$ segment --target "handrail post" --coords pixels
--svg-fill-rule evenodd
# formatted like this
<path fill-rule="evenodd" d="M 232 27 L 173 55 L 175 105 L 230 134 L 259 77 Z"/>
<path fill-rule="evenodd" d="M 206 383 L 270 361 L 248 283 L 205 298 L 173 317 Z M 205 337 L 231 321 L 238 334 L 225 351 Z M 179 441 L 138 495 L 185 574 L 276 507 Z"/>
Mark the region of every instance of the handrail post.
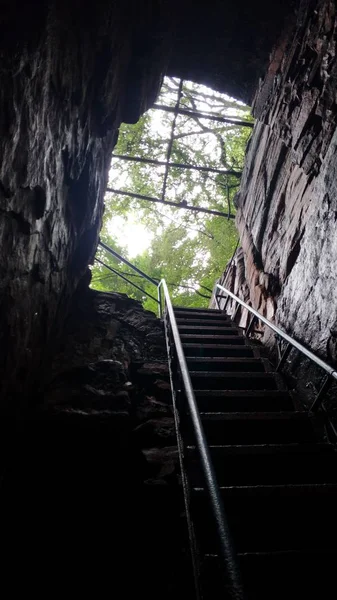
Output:
<path fill-rule="evenodd" d="M 292 348 L 291 344 L 288 342 L 283 352 L 282 353 L 278 363 L 276 367 L 276 371 L 279 371 L 284 364 L 286 360 L 289 355 Z"/>
<path fill-rule="evenodd" d="M 159 318 L 161 319 L 163 316 L 162 296 L 161 293 L 161 283 L 160 281 L 157 287 L 158 300 L 158 304 Z"/>
<path fill-rule="evenodd" d="M 247 338 L 249 335 L 254 324 L 257 316 L 253 315 L 249 323 L 245 333 Z"/>
<path fill-rule="evenodd" d="M 235 310 L 232 316 L 232 321 L 233 319 L 234 323 L 237 316 L 240 306 L 240 304 L 236 302 L 236 305 Z"/>
<path fill-rule="evenodd" d="M 323 396 L 327 391 L 331 384 L 331 380 L 329 375 L 327 374 L 324 378 L 320 388 L 315 399 L 310 408 L 310 412 L 317 412 L 317 411 L 322 403 L 322 400 Z"/>

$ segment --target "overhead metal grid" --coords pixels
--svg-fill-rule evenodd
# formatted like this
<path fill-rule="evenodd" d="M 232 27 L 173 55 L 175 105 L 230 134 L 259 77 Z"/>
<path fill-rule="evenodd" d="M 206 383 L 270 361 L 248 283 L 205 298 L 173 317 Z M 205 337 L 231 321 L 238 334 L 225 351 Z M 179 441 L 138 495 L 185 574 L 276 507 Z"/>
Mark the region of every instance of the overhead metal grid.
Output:
<path fill-rule="evenodd" d="M 169 172 L 171 168 L 176 168 L 189 170 L 193 170 L 206 173 L 212 173 L 241 178 L 241 172 L 233 169 L 226 169 L 216 168 L 212 166 L 205 166 L 175 162 L 171 162 L 177 119 L 178 115 L 195 117 L 233 125 L 241 127 L 253 127 L 253 122 L 232 118 L 228 118 L 213 114 L 196 110 L 191 110 L 181 107 L 181 99 L 183 95 L 183 90 L 184 80 L 180 79 L 177 91 L 177 100 L 174 107 L 155 103 L 152 107 L 152 109 L 174 113 L 174 117 L 172 123 L 165 161 L 158 160 L 139 156 L 131 156 L 119 154 L 113 154 L 112 158 L 115 159 L 165 167 L 162 189 L 159 197 L 154 197 L 142 194 L 136 190 L 133 192 L 108 187 L 106 191 L 116 194 L 151 202 L 160 203 L 165 205 L 195 212 L 200 212 L 230 219 L 234 219 L 235 215 L 231 212 L 231 206 L 229 196 L 229 188 L 227 182 L 227 190 L 228 208 L 227 212 L 189 204 L 184 200 L 180 202 L 174 202 L 166 199 Z"/>

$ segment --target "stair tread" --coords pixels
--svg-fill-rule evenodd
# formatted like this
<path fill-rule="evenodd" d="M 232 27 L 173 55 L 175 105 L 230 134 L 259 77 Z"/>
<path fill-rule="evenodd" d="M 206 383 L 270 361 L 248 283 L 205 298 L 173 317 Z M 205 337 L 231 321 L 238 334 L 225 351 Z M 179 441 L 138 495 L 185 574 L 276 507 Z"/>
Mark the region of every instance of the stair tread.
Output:
<path fill-rule="evenodd" d="M 252 454 L 287 454 L 291 453 L 298 454 L 303 454 L 320 453 L 331 454 L 335 452 L 333 446 L 327 442 L 317 442 L 313 443 L 309 443 L 269 444 L 253 444 L 245 445 L 241 444 L 223 445 L 209 445 L 210 451 L 229 455 Z M 196 445 L 188 445 L 187 448 L 189 451 L 196 450 Z"/>
<path fill-rule="evenodd" d="M 310 417 L 306 411 L 286 411 L 264 412 L 215 412 L 216 411 L 209 412 L 201 411 L 200 414 L 203 420 L 224 420 L 228 421 L 243 420 L 291 420 L 306 421 L 310 422 Z"/>
<path fill-rule="evenodd" d="M 231 319 L 227 317 L 223 317 L 217 318 L 213 315 L 212 319 L 206 318 L 200 318 L 202 319 L 194 318 L 185 318 L 177 317 L 176 321 L 178 325 L 183 324 L 201 324 L 218 326 L 223 326 L 227 325 L 229 327 L 233 328 L 237 328 L 237 326 Z"/>
<path fill-rule="evenodd" d="M 298 484 L 268 484 L 235 486 L 219 486 L 220 491 L 228 497 L 235 497 L 240 496 L 244 497 L 253 496 L 254 498 L 264 496 L 270 497 L 271 495 L 276 496 L 297 496 L 302 494 L 306 495 L 310 493 L 324 494 L 337 493 L 337 483 L 302 483 Z M 192 489 L 193 493 L 202 496 L 208 496 L 208 491 L 203 487 L 194 486 Z"/>
<path fill-rule="evenodd" d="M 272 372 L 266 372 L 236 371 L 190 371 L 190 377 L 197 377 L 206 378 L 204 377 L 213 378 L 217 378 L 221 377 L 226 378 L 234 377 L 237 378 L 241 378 L 273 379 L 279 374 Z"/>
<path fill-rule="evenodd" d="M 316 437 L 312 422 L 306 413 L 286 412 L 244 412 L 240 411 L 226 412 L 207 411 L 200 414 L 207 440 L 209 444 L 243 444 L 248 445 L 272 443 L 312 443 L 316 441 Z M 188 424 L 186 432 L 186 443 L 194 443 L 194 435 L 192 427 Z"/>
<path fill-rule="evenodd" d="M 277 399 L 290 398 L 289 391 L 276 389 L 274 390 L 243 390 L 223 389 L 219 390 L 207 389 L 194 389 L 194 394 L 199 397 L 204 396 L 224 398 L 229 397 L 242 397 L 243 395 L 247 398 L 266 397 L 270 397 L 273 399 Z"/>
<path fill-rule="evenodd" d="M 185 341 L 184 339 L 181 340 L 186 357 L 193 353 L 193 355 L 198 355 L 207 358 L 217 356 L 229 358 L 239 356 L 241 357 L 252 358 L 256 356 L 257 350 L 252 348 L 251 346 L 244 342 L 243 336 L 236 336 L 236 344 L 225 344 L 221 343 L 205 344 L 193 343 L 189 343 L 189 340 Z M 227 336 L 226 341 L 230 341 Z"/>
<path fill-rule="evenodd" d="M 297 559 L 303 557 L 319 557 L 323 558 L 328 556 L 337 558 L 337 549 L 331 548 L 321 548 L 313 549 L 311 548 L 297 549 L 290 548 L 285 550 L 272 550 L 264 551 L 242 552 L 238 552 L 237 555 L 240 561 L 252 559 L 261 559 L 268 558 L 275 559 L 284 557 L 285 558 L 292 558 Z M 219 562 L 223 559 L 215 552 L 208 552 L 204 554 L 204 560 L 211 562 Z"/>
<path fill-rule="evenodd" d="M 232 389 L 206 390 L 196 389 L 194 390 L 199 410 L 205 412 L 225 412 L 230 413 L 247 412 L 267 412 L 294 411 L 294 406 L 291 397 L 287 391 L 279 390 L 268 390 L 264 389 L 256 390 L 242 390 Z"/>
<path fill-rule="evenodd" d="M 222 349 L 220 348 L 226 349 L 230 349 L 234 346 L 231 344 L 213 344 L 193 343 L 188 343 L 183 342 L 183 347 L 192 348 L 196 348 L 217 349 Z M 225 336 L 227 341 L 229 338 L 230 340 L 229 336 Z M 251 349 L 248 345 L 246 349 Z M 184 337 L 184 333 L 183 335 L 180 337 Z M 200 336 L 195 336 L 198 337 Z M 210 336 L 205 336 L 208 337 Z"/>
<path fill-rule="evenodd" d="M 337 517 L 335 509 L 337 494 L 337 484 L 284 485 L 236 486 L 224 486 L 220 488 L 225 510 L 229 521 L 234 542 L 239 551 L 252 551 L 285 550 L 290 547 L 294 549 L 322 547 L 332 547 L 337 533 Z M 200 542 L 205 550 L 216 550 L 216 531 L 211 513 L 207 511 L 208 496 L 202 488 L 194 488 L 192 492 L 194 521 Z M 311 518 L 315 513 L 315 519 Z"/>
<path fill-rule="evenodd" d="M 230 339 L 236 340 L 240 339 L 239 340 L 243 338 L 243 336 L 235 335 L 231 335 L 203 334 L 180 334 L 181 339 L 191 339 L 195 338 L 204 339 L 211 339 L 218 340 L 216 339 L 227 340 L 232 340 Z"/>
<path fill-rule="evenodd" d="M 194 325 L 196 324 L 188 325 L 180 323 L 178 326 L 179 331 L 183 330 L 190 331 L 200 331 L 204 332 L 213 331 L 217 331 L 220 333 L 215 335 L 223 334 L 228 331 L 234 335 L 242 335 L 242 331 L 237 329 L 233 327 L 229 327 L 226 325 L 219 326 L 219 325 L 214 326 L 212 325 L 206 326 L 208 325 Z"/>
<path fill-rule="evenodd" d="M 317 549 L 289 549 L 280 551 L 238 552 L 238 558 L 242 573 L 247 600 L 296 600 L 326 598 L 333 597 L 332 591 L 335 585 L 335 564 L 337 556 L 336 550 L 323 548 Z M 221 558 L 216 554 L 209 553 L 205 555 L 202 567 L 202 581 L 208 582 L 203 587 L 203 600 L 221 600 L 224 596 L 221 577 L 223 566 Z"/>
<path fill-rule="evenodd" d="M 213 314 L 215 313 L 219 315 L 223 314 L 225 315 L 227 314 L 223 311 L 216 309 L 197 308 L 193 308 L 177 307 L 178 306 L 174 307 L 174 313 L 186 312 L 189 313 L 189 312 L 194 313 L 200 313 Z"/>
<path fill-rule="evenodd" d="M 263 359 L 252 357 L 230 357 L 218 356 L 214 357 L 196 356 L 187 355 L 186 360 L 189 368 L 192 370 L 204 371 L 206 369 L 207 371 L 212 370 L 226 370 L 242 372 L 242 371 L 270 373 L 271 371 L 269 363 Z"/>
<path fill-rule="evenodd" d="M 190 355 L 185 358 L 189 362 L 208 362 L 212 361 L 219 362 L 225 362 L 246 363 L 261 364 L 261 359 L 253 357 L 211 357 L 213 356 L 206 357 L 192 356 Z"/>

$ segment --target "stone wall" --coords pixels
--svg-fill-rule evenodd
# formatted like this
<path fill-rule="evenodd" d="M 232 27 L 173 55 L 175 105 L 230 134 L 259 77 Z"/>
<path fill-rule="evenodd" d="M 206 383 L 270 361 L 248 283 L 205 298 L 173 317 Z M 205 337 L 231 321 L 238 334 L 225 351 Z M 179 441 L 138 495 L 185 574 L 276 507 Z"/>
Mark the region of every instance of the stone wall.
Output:
<path fill-rule="evenodd" d="M 131 0 L 119 3 L 101 2 L 95 7 L 72 0 L 65 2 L 9 3 L 1 15 L 0 28 L 0 207 L 1 219 L 0 228 L 1 258 L 0 363 L 1 395 L 9 401 L 13 393 L 17 400 L 21 393 L 38 387 L 49 361 L 57 335 L 62 328 L 72 295 L 95 252 L 102 218 L 103 202 L 111 156 L 121 120 L 135 120 L 155 98 L 160 83 L 167 51 L 165 38 L 153 39 L 154 31 L 161 29 L 161 22 L 166 18 L 165 5 L 156 14 L 151 11 L 151 2 L 142 4 Z M 147 36 L 143 50 L 138 36 L 135 41 L 134 30 Z M 135 66 L 134 56 L 138 49 L 143 61 Z M 135 85 L 130 89 L 130 77 Z"/>
<path fill-rule="evenodd" d="M 84 3 L 77 0 L 39 0 L 32 2 L 3 0 L 0 21 L 0 238 L 2 252 L 0 259 L 0 382 L 1 405 L 17 406 L 32 399 L 41 390 L 74 293 L 96 251 L 103 210 L 103 200 L 111 157 L 121 121 L 135 122 L 156 97 L 164 72 L 206 83 L 247 101 L 251 98 L 258 78 L 263 72 L 271 45 L 279 33 L 290 10 L 291 2 L 274 3 L 272 12 L 264 0 L 255 1 L 254 10 L 248 0 L 194 4 L 189 0 L 125 0 Z"/>
<path fill-rule="evenodd" d="M 155 315 L 143 309 L 139 303 L 123 295 L 96 292 L 87 288 L 75 294 L 46 388 L 38 406 L 9 433 L 0 460 L 1 482 L 1 506 L 6 518 L 3 524 L 1 540 L 4 580 L 8 577 L 19 593 L 31 588 L 42 597 L 50 586 L 55 590 L 73 589 L 99 598 L 114 593 L 128 598 L 138 595 L 154 600 L 158 597 L 169 600 L 175 595 L 187 595 L 193 584 L 190 580 L 190 559 L 180 475 L 163 327 Z M 19 564 L 21 577 L 14 577 Z"/>
<path fill-rule="evenodd" d="M 336 219 L 337 211 L 336 177 L 337 161 L 337 110 L 336 87 L 337 80 L 336 35 L 337 20 L 335 2 L 325 1 L 304 3 L 295 28 L 290 28 L 272 54 L 269 70 L 256 95 L 254 110 L 257 121 L 247 149 L 246 160 L 240 191 L 236 198 L 238 227 L 241 246 L 226 274 L 227 284 L 266 316 L 275 321 L 297 338 L 331 361 L 336 361 L 337 305 L 336 301 L 337 253 Z"/>

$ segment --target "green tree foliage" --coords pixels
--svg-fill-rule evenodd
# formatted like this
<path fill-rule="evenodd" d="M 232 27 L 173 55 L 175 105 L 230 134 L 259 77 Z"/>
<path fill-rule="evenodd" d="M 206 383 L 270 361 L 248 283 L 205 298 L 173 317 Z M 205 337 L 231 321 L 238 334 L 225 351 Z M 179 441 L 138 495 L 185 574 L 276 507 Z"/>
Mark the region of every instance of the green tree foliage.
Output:
<path fill-rule="evenodd" d="M 237 240 L 237 233 L 232 219 L 176 208 L 123 196 L 113 193 L 107 193 L 105 215 L 101 239 L 128 259 L 127 238 L 114 233 L 114 223 L 118 221 L 127 224 L 129 217 L 137 215 L 138 222 L 146 226 L 151 243 L 146 251 L 139 254 L 130 261 L 155 279 L 165 278 L 170 288 L 174 304 L 182 306 L 207 306 L 214 281 L 220 274 L 233 253 Z M 177 115 L 171 152 L 170 162 L 174 162 L 241 172 L 243 165 L 245 150 L 251 129 L 196 116 Z M 239 185 L 239 176 L 202 172 L 175 167 L 168 170 L 165 200 L 213 209 L 227 213 L 235 214 L 234 197 Z M 122 125 L 115 154 L 166 161 L 174 114 L 157 110 L 149 110 L 136 125 Z M 113 158 L 109 187 L 133 192 L 161 199 L 165 171 L 165 167 L 127 161 Z M 194 112 L 199 112 L 252 122 L 249 108 L 231 98 L 190 82 L 185 82 L 182 91 L 180 106 Z M 96 262 L 93 269 L 92 287 L 96 289 L 119 291 L 142 301 L 148 310 L 156 310 L 156 302 L 140 291 L 131 286 Z M 155 286 L 137 276 L 127 267 L 100 248 L 96 256 L 132 280 L 149 294 L 156 296 Z M 179 81 L 166 77 L 157 103 L 175 107 L 177 100 Z M 124 231 L 127 237 L 127 227 Z"/>

